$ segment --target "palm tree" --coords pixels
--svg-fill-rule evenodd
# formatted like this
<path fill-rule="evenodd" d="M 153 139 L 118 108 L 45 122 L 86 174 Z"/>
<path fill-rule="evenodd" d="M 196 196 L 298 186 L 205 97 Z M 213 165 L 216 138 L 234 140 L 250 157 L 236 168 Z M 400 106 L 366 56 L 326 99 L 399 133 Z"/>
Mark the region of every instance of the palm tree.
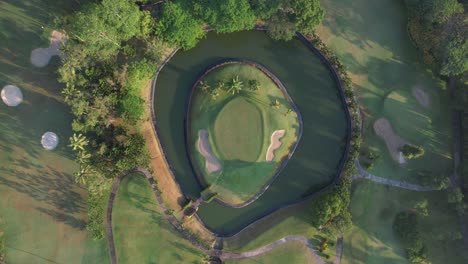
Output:
<path fill-rule="evenodd" d="M 237 94 L 241 92 L 243 88 L 243 82 L 239 80 L 239 76 L 235 76 L 230 83 L 230 87 L 228 91 L 232 93 L 233 95 L 237 93 Z"/>
<path fill-rule="evenodd" d="M 70 136 L 70 145 L 69 145 L 74 151 L 79 150 L 79 151 L 83 151 L 85 150 L 84 147 L 89 144 L 89 142 L 85 136 L 81 134 L 76 135 L 75 132 L 71 138 Z"/>
<path fill-rule="evenodd" d="M 220 91 L 218 87 L 215 88 L 210 91 L 211 98 L 212 100 L 216 100 L 220 94 L 220 92 L 218 91 Z"/>
<path fill-rule="evenodd" d="M 210 89 L 211 88 L 209 84 L 208 83 L 204 81 L 200 81 L 199 86 L 204 93 L 207 93 Z"/>
<path fill-rule="evenodd" d="M 270 105 L 275 108 L 279 108 L 280 107 L 280 103 L 278 99 L 275 99 L 271 101 Z"/>
<path fill-rule="evenodd" d="M 223 81 L 218 81 L 216 85 L 216 88 L 220 90 L 223 90 L 225 86 L 225 82 Z"/>

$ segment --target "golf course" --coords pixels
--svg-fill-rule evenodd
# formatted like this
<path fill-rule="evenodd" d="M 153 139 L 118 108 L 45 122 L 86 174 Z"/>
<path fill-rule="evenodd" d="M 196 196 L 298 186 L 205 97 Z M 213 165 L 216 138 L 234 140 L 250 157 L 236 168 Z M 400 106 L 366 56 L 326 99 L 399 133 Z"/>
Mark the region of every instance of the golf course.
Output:
<path fill-rule="evenodd" d="M 468 264 L 467 126 L 468 114 L 468 35 L 467 2 L 460 0 L 205 0 L 0 0 L 0 264 L 105 263 L 281 264 L 285 263 L 350 264 Z"/>
<path fill-rule="evenodd" d="M 298 143 L 301 130 L 300 118 L 288 95 L 268 76 L 253 64 L 251 65 L 245 62 L 228 61 L 217 65 L 210 69 L 195 83 L 190 102 L 187 119 L 189 152 L 196 169 L 201 175 L 201 181 L 207 185 L 210 192 L 217 193 L 216 197 L 226 203 L 234 205 L 246 204 L 256 196 L 260 196 L 263 188 L 267 188 L 288 160 Z"/>

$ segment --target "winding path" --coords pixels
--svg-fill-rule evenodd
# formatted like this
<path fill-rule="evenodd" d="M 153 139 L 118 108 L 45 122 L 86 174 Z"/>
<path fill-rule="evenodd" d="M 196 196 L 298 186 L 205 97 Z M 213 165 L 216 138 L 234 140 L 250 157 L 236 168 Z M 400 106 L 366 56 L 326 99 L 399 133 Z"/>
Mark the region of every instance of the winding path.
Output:
<path fill-rule="evenodd" d="M 177 231 L 195 247 L 206 254 L 219 257 L 222 259 L 239 259 L 252 257 L 267 253 L 272 250 L 290 241 L 299 241 L 306 245 L 313 255 L 317 263 L 322 264 L 327 264 L 318 254 L 308 239 L 303 236 L 287 236 L 265 246 L 253 250 L 240 253 L 232 252 L 223 252 L 222 250 L 210 249 L 207 248 L 200 243 L 182 227 L 178 220 L 173 216 L 175 215 L 165 213 L 168 209 L 164 203 L 160 192 L 157 188 L 156 182 L 151 174 L 146 168 L 141 167 L 137 167 L 133 169 L 125 171 L 119 175 L 113 184 L 108 203 L 106 223 L 106 236 L 108 243 L 111 262 L 113 264 L 117 264 L 117 259 L 114 240 L 112 224 L 112 216 L 114 201 L 121 183 L 126 176 L 138 172 L 144 174 L 150 184 L 157 201 L 164 214 L 165 218 L 176 231 Z M 342 254 L 343 242 L 342 238 L 339 238 L 337 242 L 336 256 L 332 264 L 340 264 Z"/>
<path fill-rule="evenodd" d="M 430 191 L 435 191 L 435 189 L 405 182 L 403 181 L 397 181 L 377 176 L 373 175 L 365 170 L 365 168 L 364 170 L 357 159 L 355 163 L 358 173 L 357 175 L 353 176 L 353 180 L 361 179 L 365 179 L 379 183 L 391 186 L 409 190 L 425 192 Z"/>
<path fill-rule="evenodd" d="M 262 247 L 253 250 L 240 253 L 226 252 L 221 253 L 221 259 L 239 259 L 248 258 L 260 255 L 270 251 L 280 246 L 285 244 L 290 241 L 299 241 L 306 245 L 307 247 L 314 256 L 318 264 L 326 264 L 326 262 L 320 257 L 315 249 L 308 239 L 303 236 L 287 236 L 276 241 Z"/>

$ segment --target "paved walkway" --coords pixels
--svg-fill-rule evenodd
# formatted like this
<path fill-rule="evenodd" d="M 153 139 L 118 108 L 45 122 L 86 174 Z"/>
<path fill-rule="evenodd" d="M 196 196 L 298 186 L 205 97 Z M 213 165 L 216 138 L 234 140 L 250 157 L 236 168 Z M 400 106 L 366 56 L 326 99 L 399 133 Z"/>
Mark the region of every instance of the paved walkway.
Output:
<path fill-rule="evenodd" d="M 356 167 L 358 170 L 358 174 L 354 176 L 353 175 L 353 180 L 360 179 L 365 179 L 373 181 L 378 183 L 409 190 L 426 192 L 424 191 L 434 191 L 435 189 L 405 182 L 403 181 L 397 181 L 373 175 L 365 170 L 365 168 L 364 170 L 357 159 L 355 162 Z"/>
<path fill-rule="evenodd" d="M 306 245 L 313 255 L 318 264 L 327 264 L 318 254 L 308 239 L 303 236 L 287 236 L 267 245 L 250 251 L 238 253 L 234 252 L 224 252 L 218 249 L 209 249 L 201 244 L 183 228 L 178 220 L 171 214 L 167 214 L 165 213 L 168 209 L 164 203 L 155 181 L 153 177 L 149 171 L 142 167 L 138 167 L 126 171 L 119 175 L 113 184 L 108 203 L 107 215 L 106 236 L 107 240 L 108 240 L 109 252 L 112 264 L 116 264 L 117 260 L 112 227 L 112 214 L 114 201 L 123 178 L 133 173 L 139 172 L 144 174 L 150 184 L 158 204 L 162 210 L 165 217 L 172 227 L 177 231 L 194 246 L 206 254 L 213 256 L 217 256 L 223 259 L 239 259 L 252 257 L 264 254 L 290 241 L 299 241 Z M 332 264 L 340 264 L 343 245 L 343 241 L 341 237 L 337 242 L 336 256 Z"/>
<path fill-rule="evenodd" d="M 326 262 L 319 256 L 317 252 L 313 247 L 309 240 L 303 236 L 287 236 L 267 245 L 253 250 L 240 253 L 226 252 L 221 253 L 221 259 L 239 259 L 248 258 L 260 255 L 268 252 L 280 246 L 285 244 L 290 241 L 299 241 L 306 245 L 311 252 L 314 256 L 318 264 L 326 264 Z"/>

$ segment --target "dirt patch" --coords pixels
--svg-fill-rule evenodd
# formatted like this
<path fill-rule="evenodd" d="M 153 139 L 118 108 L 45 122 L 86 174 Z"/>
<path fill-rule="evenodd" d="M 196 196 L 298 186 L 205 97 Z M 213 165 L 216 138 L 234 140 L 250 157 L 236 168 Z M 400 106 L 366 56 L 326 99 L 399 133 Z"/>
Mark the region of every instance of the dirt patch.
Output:
<path fill-rule="evenodd" d="M 197 149 L 201 155 L 205 158 L 205 166 L 206 170 L 210 173 L 215 173 L 221 170 L 222 166 L 217 158 L 213 153 L 209 139 L 209 135 L 208 131 L 204 130 L 200 130 L 198 135 L 197 148 Z"/>
<path fill-rule="evenodd" d="M 177 212 L 183 209 L 180 203 L 181 200 L 185 200 L 185 197 L 176 181 L 162 150 L 159 140 L 153 130 L 150 108 L 151 98 L 151 80 L 146 84 L 142 90 L 141 98 L 145 100 L 147 108 L 144 119 L 140 123 L 141 132 L 145 137 L 148 149 L 150 153 L 150 168 L 154 171 L 153 176 L 156 180 L 159 187 L 162 191 L 161 195 L 164 201 L 169 207 Z M 198 234 L 204 241 L 209 241 L 213 238 L 210 232 L 195 218 L 191 218 L 189 222 L 183 224 L 189 229 L 196 234 Z"/>
<path fill-rule="evenodd" d="M 54 30 L 51 34 L 50 40 L 50 44 L 48 48 L 38 48 L 34 49 L 31 53 L 30 60 L 33 65 L 37 67 L 43 67 L 47 66 L 52 56 L 60 56 L 60 50 L 61 45 L 65 43 L 66 41 L 65 35 L 62 33 Z"/>
<path fill-rule="evenodd" d="M 416 87 L 412 89 L 412 94 L 421 105 L 426 108 L 429 108 L 431 104 L 429 95 L 428 95 L 426 91 L 419 87 Z"/>
<path fill-rule="evenodd" d="M 374 130 L 376 134 L 384 140 L 391 155 L 393 159 L 401 164 L 406 162 L 404 157 L 400 150 L 408 142 L 402 138 L 394 132 L 392 127 L 389 121 L 385 118 L 381 118 L 374 122 Z"/>
<path fill-rule="evenodd" d="M 266 160 L 267 162 L 271 162 L 274 158 L 275 157 L 274 154 L 275 150 L 276 150 L 281 147 L 282 143 L 280 140 L 285 134 L 287 132 L 284 130 L 277 130 L 273 132 L 271 136 L 271 142 L 267 150 L 266 156 Z"/>

